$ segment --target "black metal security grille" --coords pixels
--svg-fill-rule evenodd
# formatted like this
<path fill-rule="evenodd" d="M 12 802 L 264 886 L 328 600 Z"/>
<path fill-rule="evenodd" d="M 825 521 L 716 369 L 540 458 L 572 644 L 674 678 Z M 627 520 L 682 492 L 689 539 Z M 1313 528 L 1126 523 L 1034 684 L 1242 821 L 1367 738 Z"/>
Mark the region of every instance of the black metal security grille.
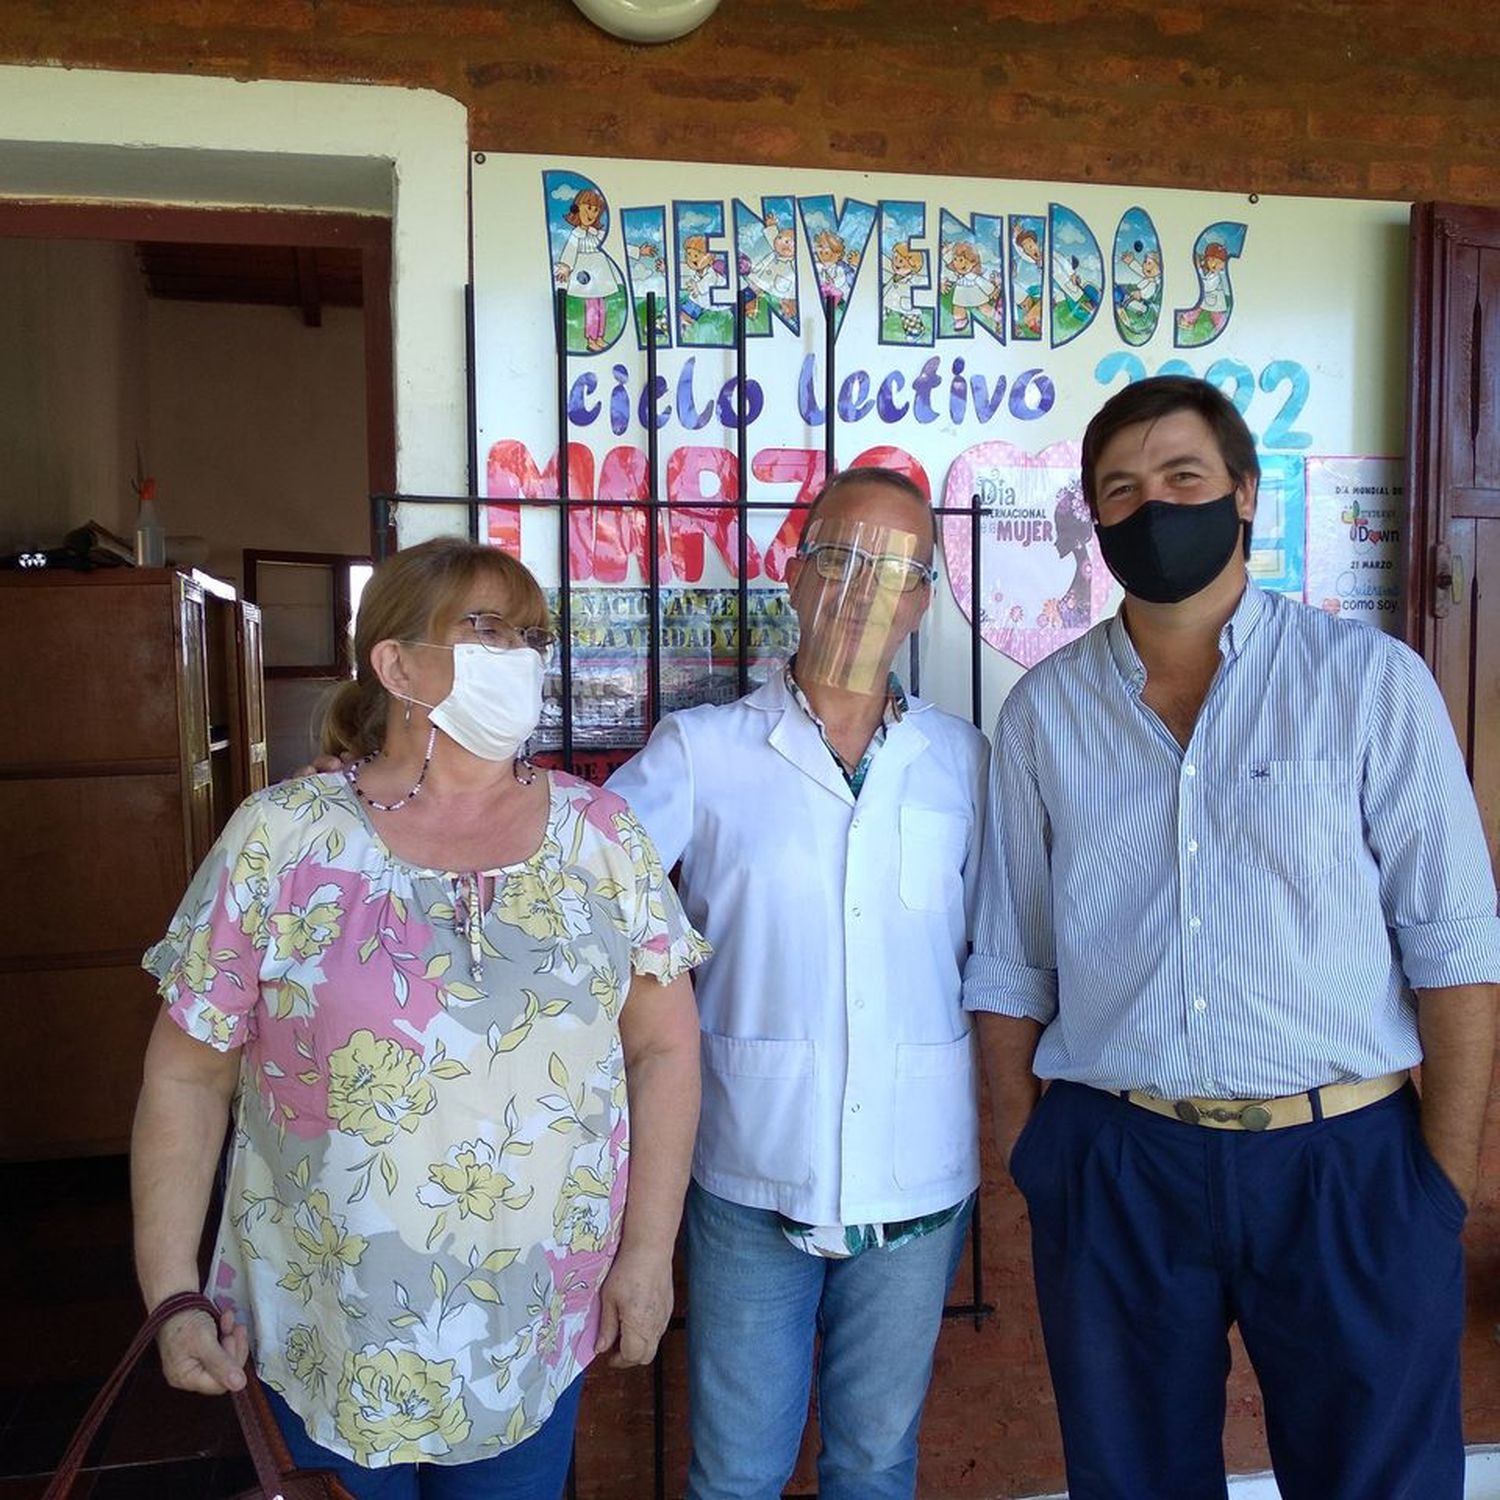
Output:
<path fill-rule="evenodd" d="M 471 538 L 480 538 L 482 513 L 494 504 L 555 512 L 558 517 L 558 585 L 553 595 L 560 641 L 549 695 L 558 705 L 558 722 L 549 753 L 540 758 L 573 773 L 579 762 L 574 582 L 571 577 L 569 516 L 594 507 L 646 513 L 645 731 L 612 748 L 636 749 L 663 713 L 663 599 L 659 518 L 673 508 L 663 496 L 657 417 L 656 296 L 646 296 L 645 392 L 650 393 L 650 419 L 647 423 L 647 494 L 642 499 L 599 499 L 569 494 L 568 353 L 566 347 L 566 292 L 558 290 L 554 308 L 557 426 L 557 494 L 543 497 L 518 498 L 479 496 L 473 298 L 471 287 L 468 304 L 469 351 L 468 382 L 470 493 L 466 495 L 379 494 L 371 497 L 374 549 L 377 562 L 395 548 L 397 519 L 402 509 L 435 506 L 465 509 Z M 743 303 L 734 308 L 737 472 L 737 491 L 733 498 L 695 499 L 681 508 L 700 512 L 723 508 L 735 512 L 738 554 L 735 636 L 737 684 L 741 696 L 752 688 L 751 601 L 747 573 L 748 522 L 752 511 L 807 509 L 806 503 L 751 499 L 748 492 L 747 345 Z M 966 507 L 934 505 L 936 515 L 968 518 L 970 578 L 974 581 L 969 625 L 970 715 L 975 726 L 985 729 L 982 695 L 981 518 L 985 514 L 976 495 Z M 984 1297 L 981 1215 L 976 1202 L 970 1237 L 971 1296 L 944 1308 L 945 1319 L 971 1319 L 977 1331 L 995 1308 Z M 825 473 L 837 473 L 838 421 L 834 303 L 825 302 Z M 664 1500 L 667 1402 L 661 1354 L 653 1365 L 653 1495 Z M 907 679 L 913 692 L 920 691 L 918 639 L 912 636 Z M 568 1494 L 576 1498 L 576 1473 L 570 1475 Z M 681 1317 L 672 1319 L 672 1329 L 683 1327 Z"/>

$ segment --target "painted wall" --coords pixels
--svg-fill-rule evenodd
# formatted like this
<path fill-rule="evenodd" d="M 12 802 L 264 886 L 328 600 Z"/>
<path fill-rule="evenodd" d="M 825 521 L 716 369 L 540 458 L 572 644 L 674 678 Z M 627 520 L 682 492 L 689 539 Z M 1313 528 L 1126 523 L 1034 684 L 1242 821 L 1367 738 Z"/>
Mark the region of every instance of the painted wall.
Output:
<path fill-rule="evenodd" d="M 134 528 L 137 443 L 147 471 L 158 480 L 157 511 L 165 531 L 203 535 L 209 542 L 208 570 L 239 585 L 244 548 L 365 553 L 369 545 L 362 313 L 327 308 L 322 328 L 308 328 L 294 309 L 148 300 L 132 244 L 0 239 L 0 476 L 0 550 L 58 543 L 70 528 L 92 519 L 129 538 Z"/>
<path fill-rule="evenodd" d="M 324 309 L 322 327 L 308 328 L 294 309 L 151 300 L 146 307 L 146 353 L 151 394 L 148 465 L 158 481 L 158 512 L 167 531 L 198 533 L 209 541 L 208 571 L 242 585 L 242 551 L 248 548 L 364 554 L 369 548 L 368 480 L 365 441 L 363 318 L 357 309 Z"/>
<path fill-rule="evenodd" d="M 134 526 L 135 445 L 147 436 L 148 383 L 145 352 L 146 299 L 130 245 L 0 239 L 0 474 L 0 553 L 24 547 L 58 545 L 67 531 L 91 519 L 128 538 Z"/>
<path fill-rule="evenodd" d="M 383 211 L 391 214 L 397 487 L 424 493 L 461 493 L 465 483 L 463 289 L 467 264 L 465 117 L 460 106 L 427 90 L 344 86 L 0 65 L 0 196 L 147 201 L 178 204 Z M 171 68 L 134 37 L 122 53 L 122 62 Z M 62 39 L 42 49 L 48 60 L 74 60 Z"/>

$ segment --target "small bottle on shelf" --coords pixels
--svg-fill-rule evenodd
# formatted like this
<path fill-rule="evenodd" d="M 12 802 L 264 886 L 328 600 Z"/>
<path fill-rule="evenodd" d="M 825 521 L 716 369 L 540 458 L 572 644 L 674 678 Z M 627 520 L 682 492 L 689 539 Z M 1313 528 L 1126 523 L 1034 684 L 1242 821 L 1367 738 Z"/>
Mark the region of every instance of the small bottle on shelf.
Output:
<path fill-rule="evenodd" d="M 157 518 L 154 506 L 154 480 L 149 478 L 139 479 L 136 486 L 139 502 L 135 539 L 136 566 L 154 568 L 164 567 L 166 562 L 166 544 L 165 533 Z"/>

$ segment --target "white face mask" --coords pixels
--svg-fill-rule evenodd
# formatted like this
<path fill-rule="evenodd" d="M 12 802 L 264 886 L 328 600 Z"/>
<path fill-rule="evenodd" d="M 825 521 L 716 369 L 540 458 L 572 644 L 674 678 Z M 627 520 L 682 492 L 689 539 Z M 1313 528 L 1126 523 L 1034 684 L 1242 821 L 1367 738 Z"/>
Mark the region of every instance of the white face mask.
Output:
<path fill-rule="evenodd" d="M 414 698 L 408 700 L 429 709 L 429 721 L 462 747 L 481 758 L 495 762 L 510 760 L 535 730 L 541 716 L 545 664 L 541 655 L 530 647 L 494 649 L 473 642 L 453 645 L 454 677 L 451 692 L 435 706 Z"/>

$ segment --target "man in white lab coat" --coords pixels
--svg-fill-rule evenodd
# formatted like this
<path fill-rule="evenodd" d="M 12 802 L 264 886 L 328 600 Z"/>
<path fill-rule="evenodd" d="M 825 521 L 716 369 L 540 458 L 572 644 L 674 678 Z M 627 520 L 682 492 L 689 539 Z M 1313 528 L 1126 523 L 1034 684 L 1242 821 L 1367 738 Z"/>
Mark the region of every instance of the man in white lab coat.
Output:
<path fill-rule="evenodd" d="M 688 1206 L 688 1318 L 693 1500 L 777 1500 L 795 1464 L 808 1407 L 816 1334 L 822 1337 L 818 1371 L 821 1500 L 910 1500 L 915 1493 L 917 1432 L 947 1288 L 959 1256 L 978 1179 L 975 1051 L 959 996 L 988 751 L 973 726 L 903 693 L 890 665 L 930 604 L 935 521 L 926 497 L 901 474 L 865 468 L 837 475 L 812 508 L 787 579 L 802 631 L 798 657 L 740 702 L 673 713 L 608 784 L 631 802 L 668 866 L 681 859 L 680 895 L 692 921 L 713 941 L 715 955 L 696 977 L 702 1024 L 703 1105 Z"/>

